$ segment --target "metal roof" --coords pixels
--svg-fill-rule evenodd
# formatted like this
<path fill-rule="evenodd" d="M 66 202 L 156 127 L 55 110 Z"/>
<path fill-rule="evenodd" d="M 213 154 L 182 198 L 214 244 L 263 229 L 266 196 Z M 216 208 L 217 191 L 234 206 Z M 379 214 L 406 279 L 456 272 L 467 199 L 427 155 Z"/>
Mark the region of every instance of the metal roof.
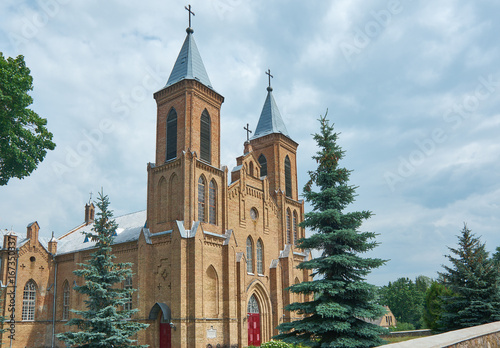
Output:
<path fill-rule="evenodd" d="M 269 134 L 276 133 L 280 133 L 288 137 L 289 137 L 288 132 L 281 116 L 278 108 L 272 94 L 272 87 L 267 87 L 268 92 L 254 135 L 251 139 L 255 139 Z"/>
<path fill-rule="evenodd" d="M 185 79 L 193 79 L 198 81 L 208 87 L 213 89 L 207 73 L 204 66 L 202 59 L 195 42 L 192 29 L 188 27 L 186 38 L 175 63 L 167 83 L 165 87 L 167 87 Z"/>

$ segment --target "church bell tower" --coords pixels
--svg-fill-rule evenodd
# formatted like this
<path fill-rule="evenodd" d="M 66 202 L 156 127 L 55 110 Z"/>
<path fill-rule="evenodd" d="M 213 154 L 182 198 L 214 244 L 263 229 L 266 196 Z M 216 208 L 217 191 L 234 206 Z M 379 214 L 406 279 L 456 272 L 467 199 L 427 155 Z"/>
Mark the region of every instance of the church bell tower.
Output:
<path fill-rule="evenodd" d="M 221 197 L 222 188 L 225 183 L 224 170 L 220 169 L 220 109 L 224 98 L 213 89 L 193 36 L 194 31 L 190 26 L 186 29 L 187 35 L 165 87 L 153 94 L 157 104 L 157 122 L 155 163 L 148 163 L 148 192 L 147 215 L 148 227 L 152 233 L 170 230 L 182 223 L 187 230 L 195 220 L 207 224 L 206 229 L 215 232 L 220 232 L 223 225 L 222 210 L 217 198 Z"/>

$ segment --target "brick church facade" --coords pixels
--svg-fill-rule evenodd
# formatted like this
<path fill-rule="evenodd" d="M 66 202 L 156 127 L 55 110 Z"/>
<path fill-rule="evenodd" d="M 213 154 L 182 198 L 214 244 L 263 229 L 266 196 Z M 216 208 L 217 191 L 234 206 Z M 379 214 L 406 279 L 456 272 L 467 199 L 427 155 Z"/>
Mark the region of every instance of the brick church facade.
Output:
<path fill-rule="evenodd" d="M 156 161 L 147 165 L 147 210 L 116 217 L 119 226 L 113 249 L 117 262 L 132 262 L 134 275 L 120 286 L 137 288 L 127 305 L 140 311 L 131 318 L 151 325 L 138 334 L 138 342 L 153 347 L 245 347 L 251 344 L 258 346 L 277 333 L 276 326 L 294 315 L 284 310 L 285 305 L 304 299 L 283 289 L 288 286 L 308 279 L 309 273 L 295 267 L 311 255 L 295 247 L 295 241 L 304 236 L 304 230 L 297 225 L 303 220 L 304 204 L 298 197 L 296 151 L 298 144 L 289 136 L 269 86 L 258 124 L 251 138 L 244 143 L 243 155 L 237 158 L 237 166 L 230 171 L 220 163 L 220 129 L 222 96 L 212 87 L 193 37 L 193 30 L 188 27 L 186 38 L 165 87 L 153 95 L 157 105 Z M 91 230 L 94 218 L 94 204 L 85 205 L 85 219 L 81 225 L 57 238 L 46 240 L 39 236 L 38 222 L 30 223 L 25 234 L 3 231 L 3 247 L 1 252 L 2 312 L 7 319 L 1 339 L 4 347 L 65 347 L 53 336 L 69 329 L 65 324 L 74 314 L 69 309 L 84 309 L 84 297 L 73 290 L 73 286 L 82 284 L 84 280 L 72 274 L 78 264 L 87 261 L 95 243 L 86 239 L 81 232 Z"/>

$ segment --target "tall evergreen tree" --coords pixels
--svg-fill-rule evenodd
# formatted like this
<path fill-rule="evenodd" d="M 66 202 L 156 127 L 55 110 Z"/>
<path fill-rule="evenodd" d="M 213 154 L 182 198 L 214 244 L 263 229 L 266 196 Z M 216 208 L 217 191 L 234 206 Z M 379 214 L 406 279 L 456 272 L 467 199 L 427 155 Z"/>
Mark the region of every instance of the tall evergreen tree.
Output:
<path fill-rule="evenodd" d="M 85 295 L 86 310 L 72 310 L 78 317 L 70 320 L 67 325 L 76 326 L 77 332 L 60 333 L 57 337 L 71 347 L 107 348 L 130 347 L 148 347 L 135 345 L 136 340 L 130 338 L 140 330 L 145 329 L 148 325 L 129 320 L 132 314 L 136 313 L 138 309 L 124 310 L 123 308 L 129 297 L 135 289 L 124 289 L 119 286 L 126 278 L 132 275 L 131 263 L 114 263 L 113 259 L 117 257 L 112 254 L 112 246 L 117 227 L 112 213 L 109 209 L 109 198 L 100 192 L 96 204 L 99 210 L 91 232 L 85 233 L 86 237 L 95 242 L 96 251 L 92 254 L 88 263 L 80 264 L 81 268 L 74 271 L 75 274 L 85 279 L 85 285 L 76 286 L 75 290 Z"/>
<path fill-rule="evenodd" d="M 374 239 L 377 234 L 370 232 L 358 232 L 362 222 L 372 215 L 371 211 L 347 212 L 347 207 L 354 201 L 356 187 L 348 184 L 351 171 L 339 166 L 339 162 L 344 156 L 344 152 L 337 144 L 337 135 L 325 116 L 320 118 L 320 133 L 313 135 L 320 149 L 314 157 L 318 164 L 317 170 L 309 172 L 310 179 L 304 188 L 303 194 L 312 207 L 312 211 L 306 214 L 302 226 L 310 229 L 315 232 L 312 236 L 298 241 L 298 247 L 305 249 L 317 249 L 322 251 L 321 256 L 301 263 L 297 268 L 313 270 L 312 275 L 316 279 L 291 286 L 287 289 L 293 293 L 314 294 L 314 298 L 307 302 L 290 304 L 285 308 L 303 315 L 302 319 L 279 325 L 278 330 L 285 332 L 275 337 L 290 343 L 299 343 L 313 347 L 371 347 L 379 345 L 383 342 L 379 336 L 386 331 L 366 320 L 381 317 L 386 310 L 376 303 L 377 288 L 365 282 L 365 278 L 371 270 L 385 264 L 384 260 L 373 258 L 364 258 L 360 255 L 378 246 Z"/>
<path fill-rule="evenodd" d="M 459 238 L 458 248 L 448 248 L 453 255 L 446 256 L 450 262 L 450 266 L 442 265 L 446 272 L 440 273 L 444 280 L 444 284 L 452 291 L 454 295 L 443 296 L 443 309 L 438 325 L 445 331 L 474 326 L 500 320 L 499 272 L 494 260 L 490 259 L 483 243 L 464 225 Z"/>

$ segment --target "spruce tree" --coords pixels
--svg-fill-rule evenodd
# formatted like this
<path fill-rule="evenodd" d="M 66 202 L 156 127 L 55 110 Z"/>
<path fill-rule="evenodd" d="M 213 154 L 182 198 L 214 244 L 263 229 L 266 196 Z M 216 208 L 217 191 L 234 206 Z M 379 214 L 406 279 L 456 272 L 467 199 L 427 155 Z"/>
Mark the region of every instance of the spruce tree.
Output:
<path fill-rule="evenodd" d="M 80 317 L 70 319 L 67 325 L 75 326 L 77 331 L 72 331 L 60 334 L 57 337 L 71 347 L 105 348 L 110 347 L 148 347 L 135 345 L 136 340 L 130 338 L 140 330 L 144 329 L 149 325 L 130 320 L 131 315 L 137 312 L 137 309 L 125 310 L 123 308 L 129 297 L 135 289 L 123 289 L 120 285 L 127 277 L 132 276 L 131 263 L 113 263 L 116 256 L 112 254 L 112 246 L 116 233 L 117 225 L 109 208 L 109 198 L 100 192 L 96 204 L 99 210 L 91 232 L 84 233 L 89 240 L 96 241 L 96 251 L 92 254 L 88 263 L 80 264 L 80 269 L 74 271 L 75 274 L 85 279 L 84 285 L 76 286 L 75 290 L 85 295 L 86 310 L 71 310 Z"/>
<path fill-rule="evenodd" d="M 298 241 L 298 247 L 305 249 L 319 249 L 322 255 L 301 263 L 297 268 L 312 270 L 312 276 L 317 279 L 290 286 L 288 291 L 308 295 L 311 300 L 303 303 L 292 303 L 285 308 L 303 315 L 302 319 L 278 325 L 278 330 L 283 333 L 274 337 L 286 342 L 302 344 L 313 347 L 371 347 L 379 345 L 384 342 L 380 337 L 386 330 L 368 322 L 369 319 L 376 319 L 385 314 L 385 309 L 376 303 L 377 288 L 364 280 L 372 269 L 382 266 L 386 261 L 376 258 L 361 257 L 376 246 L 375 233 L 358 231 L 364 221 L 371 217 L 371 211 L 347 211 L 348 206 L 354 201 L 356 187 L 348 184 L 351 171 L 339 166 L 339 162 L 344 156 L 344 152 L 337 143 L 337 135 L 325 116 L 320 118 L 320 133 L 314 135 L 319 150 L 314 157 L 318 164 L 317 170 L 309 172 L 310 179 L 304 187 L 303 195 L 312 207 L 312 211 L 306 214 L 301 226 L 316 232 L 309 237 Z"/>
<path fill-rule="evenodd" d="M 488 323 L 500 320 L 499 271 L 495 261 L 489 258 L 489 254 L 485 249 L 485 245 L 464 224 L 459 240 L 457 248 L 448 248 L 453 255 L 445 255 L 452 265 L 448 266 L 443 265 L 445 272 L 439 274 L 444 280 L 444 285 L 452 291 L 453 295 L 443 296 L 443 311 L 437 325 L 444 331 L 454 330 Z"/>

